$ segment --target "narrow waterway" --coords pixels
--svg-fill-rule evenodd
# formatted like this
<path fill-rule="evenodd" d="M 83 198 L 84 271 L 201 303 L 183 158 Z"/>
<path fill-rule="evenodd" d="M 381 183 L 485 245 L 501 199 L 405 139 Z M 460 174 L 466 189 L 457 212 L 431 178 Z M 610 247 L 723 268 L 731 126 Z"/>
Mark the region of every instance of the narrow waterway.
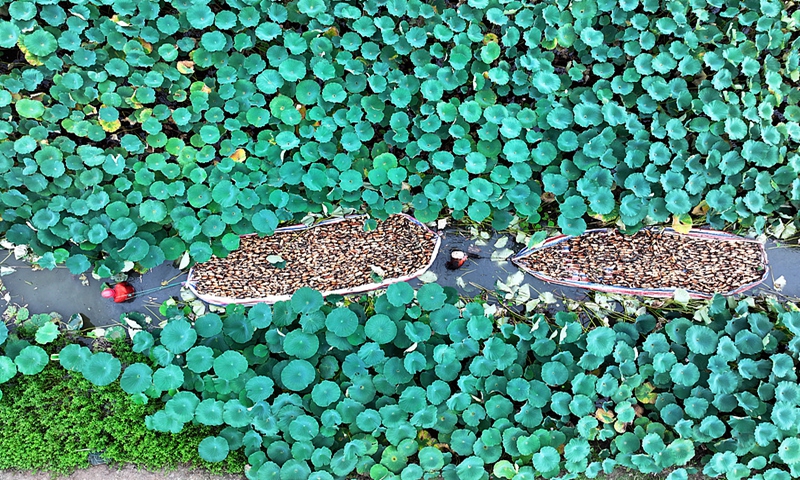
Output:
<path fill-rule="evenodd" d="M 0 312 L 10 304 L 25 306 L 33 313 L 57 312 L 65 319 L 76 313 L 83 313 L 93 326 L 114 325 L 125 312 L 137 311 L 157 317 L 158 305 L 169 298 L 179 294 L 179 287 L 175 286 L 140 296 L 129 302 L 117 304 L 100 296 L 101 283 L 88 275 L 80 276 L 71 274 L 67 268 L 59 267 L 52 270 L 33 270 L 29 264 L 9 256 L 1 265 L 15 270 L 0 278 L 5 289 L 0 295 Z M 524 246 L 515 243 L 513 238 L 496 235 L 486 240 L 475 240 L 450 229 L 443 233 L 441 249 L 429 272 L 423 279 L 427 281 L 433 280 L 444 286 L 452 286 L 465 296 L 474 297 L 486 290 L 495 290 L 498 282 L 509 283 L 508 278 L 520 271 L 506 258 Z M 771 242 L 766 245 L 770 266 L 770 278 L 747 294 L 776 293 L 776 281 L 782 277 L 785 282 L 779 294 L 800 299 L 800 247 L 779 246 Z M 133 275 L 129 280 L 138 292 L 185 280 L 186 274 L 168 262 L 143 275 Z M 557 297 L 581 299 L 587 295 L 586 290 L 547 284 L 525 273 L 521 285 L 526 286 L 521 293 L 513 286 L 515 293 L 536 298 L 542 292 L 551 292 Z M 453 249 L 470 253 L 467 262 L 458 270 L 447 270 L 446 264 Z M 415 287 L 422 283 L 417 279 L 411 282 Z"/>

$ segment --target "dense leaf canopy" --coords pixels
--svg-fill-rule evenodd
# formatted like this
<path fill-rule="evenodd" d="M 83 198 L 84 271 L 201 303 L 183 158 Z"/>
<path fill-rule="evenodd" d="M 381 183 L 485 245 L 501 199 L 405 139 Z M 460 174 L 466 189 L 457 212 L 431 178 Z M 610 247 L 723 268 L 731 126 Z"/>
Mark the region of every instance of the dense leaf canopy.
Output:
<path fill-rule="evenodd" d="M 277 473 L 328 478 L 365 474 L 375 479 L 438 476 L 448 479 L 497 477 L 518 480 L 574 473 L 592 478 L 619 465 L 648 474 L 671 469 L 673 478 L 685 478 L 687 464 L 700 462 L 706 476 L 785 478 L 800 465 L 797 412 L 800 402 L 800 385 L 794 366 L 800 356 L 800 315 L 793 304 L 772 303 L 767 310 L 718 296 L 700 310 L 703 324 L 674 311 L 660 323 L 650 314 L 585 330 L 574 312 L 559 312 L 553 317 L 535 313 L 524 323 L 497 316 L 495 306 L 459 300 L 454 289 L 437 287 L 420 292 L 400 308 L 391 303 L 391 293 L 348 305 L 312 302 L 321 320 L 310 324 L 295 306 L 308 311 L 311 292 L 305 291 L 274 306 L 229 306 L 223 315 L 200 317 L 193 323 L 178 306 L 165 307 L 167 325 L 135 335 L 134 348 L 150 358 L 127 366 L 111 355 L 75 345 L 64 346 L 58 357 L 62 365 L 101 387 L 117 380 L 133 400 L 157 402 L 162 408 L 144 419 L 148 429 L 176 433 L 194 422 L 217 429 L 197 445 L 200 457 L 212 463 L 224 460 L 230 451 L 243 449 L 249 460 L 248 478 L 257 479 Z M 45 351 L 18 336 L 34 337 L 50 323 L 42 319 L 0 342 L 0 384 L 41 371 L 49 359 Z M 207 329 L 211 319 L 227 324 L 231 318 L 250 324 L 252 337 L 240 343 L 238 330 L 217 329 L 211 337 L 191 334 L 197 328 Z M 185 359 L 168 351 L 163 343 L 186 349 Z M 267 312 L 276 313 L 276 325 L 260 322 Z"/>
<path fill-rule="evenodd" d="M 128 261 L 147 269 L 187 253 L 200 262 L 237 248 L 239 233 L 271 234 L 280 224 L 343 208 L 369 212 L 379 218 L 408 209 L 425 222 L 447 214 L 505 229 L 515 218 L 539 222 L 543 195 L 553 195 L 559 206 L 557 224 L 565 233 L 581 233 L 591 217 L 620 221 L 628 230 L 682 216 L 699 206 L 714 227 L 733 221 L 760 229 L 780 210 L 793 216 L 800 196 L 799 13 L 778 1 L 737 2 L 718 0 L 584 0 L 535 3 L 499 0 L 435 1 L 404 0 L 352 2 L 328 0 L 217 2 L 160 1 L 56 3 L 0 0 L 0 227 L 12 243 L 31 245 L 48 269 L 65 262 L 75 274 L 93 265 L 103 278 L 125 269 Z M 406 300 L 399 291 L 392 303 Z"/>

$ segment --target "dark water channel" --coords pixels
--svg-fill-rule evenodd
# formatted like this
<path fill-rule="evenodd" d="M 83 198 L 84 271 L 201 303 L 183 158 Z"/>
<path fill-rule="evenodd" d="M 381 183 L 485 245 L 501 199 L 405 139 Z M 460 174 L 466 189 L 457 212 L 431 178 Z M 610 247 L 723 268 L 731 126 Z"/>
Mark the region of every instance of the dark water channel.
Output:
<path fill-rule="evenodd" d="M 129 302 L 117 304 L 100 296 L 101 283 L 87 274 L 83 277 L 71 274 L 64 266 L 51 270 L 33 270 L 29 264 L 15 259 L 12 254 L 2 262 L 2 267 L 13 267 L 15 271 L 0 278 L 6 290 L 0 293 L 0 313 L 9 304 L 26 306 L 31 313 L 57 312 L 65 319 L 76 313 L 84 314 L 92 326 L 106 326 L 115 324 L 123 313 L 137 311 L 158 318 L 158 306 L 164 301 L 179 294 L 179 287 L 175 286 L 141 296 Z M 473 297 L 487 290 L 494 291 L 497 280 L 504 282 L 518 270 L 511 262 L 502 259 L 498 251 L 518 252 L 523 246 L 515 243 L 511 237 L 501 249 L 494 247 L 502 236 L 496 235 L 485 241 L 477 241 L 454 230 L 445 230 L 439 254 L 429 271 L 436 275 L 436 283 L 457 288 L 464 296 Z M 784 277 L 786 283 L 780 294 L 789 297 L 800 298 L 800 247 L 778 246 L 772 241 L 766 245 L 770 266 L 770 276 L 763 284 L 747 293 L 775 293 L 774 280 Z M 168 262 L 143 275 L 132 275 L 129 279 L 138 292 L 162 286 L 162 282 L 171 284 L 184 280 L 187 275 Z M 526 274 L 522 283 L 529 285 L 531 298 L 537 298 L 541 292 L 551 292 L 557 297 L 584 299 L 588 291 L 548 284 Z M 467 263 L 458 270 L 448 270 L 445 265 L 453 249 L 469 252 Z M 415 287 L 423 283 L 418 279 L 411 282 Z"/>

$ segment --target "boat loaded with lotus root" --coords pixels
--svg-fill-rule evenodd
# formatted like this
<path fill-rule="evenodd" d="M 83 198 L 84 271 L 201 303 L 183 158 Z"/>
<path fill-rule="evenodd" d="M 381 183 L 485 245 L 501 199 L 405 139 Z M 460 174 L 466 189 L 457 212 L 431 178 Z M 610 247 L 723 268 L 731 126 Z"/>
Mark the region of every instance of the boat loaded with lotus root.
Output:
<path fill-rule="evenodd" d="M 660 297 L 672 297 L 678 289 L 686 290 L 692 298 L 710 298 L 715 293 L 731 295 L 750 290 L 768 277 L 768 261 L 763 245 L 758 241 L 718 231 L 697 229 L 682 234 L 670 228 L 649 228 L 632 235 L 625 235 L 614 229 L 595 229 L 578 236 L 559 235 L 548 239 L 539 247 L 524 249 L 512 258 L 513 263 L 543 281 L 570 286 L 614 293 Z"/>
<path fill-rule="evenodd" d="M 240 248 L 224 258 L 213 257 L 210 261 L 196 265 L 190 272 L 185 284 L 202 300 L 216 305 L 270 303 L 290 299 L 292 294 L 303 286 L 319 290 L 324 295 L 357 293 L 381 288 L 393 283 L 407 281 L 422 274 L 431 266 L 440 246 L 440 237 L 414 218 L 403 214 L 397 214 L 383 221 L 370 220 L 365 216 L 354 216 L 324 221 L 312 226 L 300 225 L 276 229 L 272 236 L 243 235 L 240 240 Z"/>

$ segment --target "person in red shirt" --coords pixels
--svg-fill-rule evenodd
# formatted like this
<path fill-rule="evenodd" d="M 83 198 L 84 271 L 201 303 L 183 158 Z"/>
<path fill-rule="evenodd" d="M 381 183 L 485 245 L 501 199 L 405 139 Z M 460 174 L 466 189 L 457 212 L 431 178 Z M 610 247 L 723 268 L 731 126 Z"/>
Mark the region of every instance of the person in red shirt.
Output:
<path fill-rule="evenodd" d="M 101 294 L 104 298 L 113 298 L 115 303 L 122 303 L 133 299 L 134 287 L 127 282 L 119 282 L 112 288 L 107 288 L 102 291 Z"/>

